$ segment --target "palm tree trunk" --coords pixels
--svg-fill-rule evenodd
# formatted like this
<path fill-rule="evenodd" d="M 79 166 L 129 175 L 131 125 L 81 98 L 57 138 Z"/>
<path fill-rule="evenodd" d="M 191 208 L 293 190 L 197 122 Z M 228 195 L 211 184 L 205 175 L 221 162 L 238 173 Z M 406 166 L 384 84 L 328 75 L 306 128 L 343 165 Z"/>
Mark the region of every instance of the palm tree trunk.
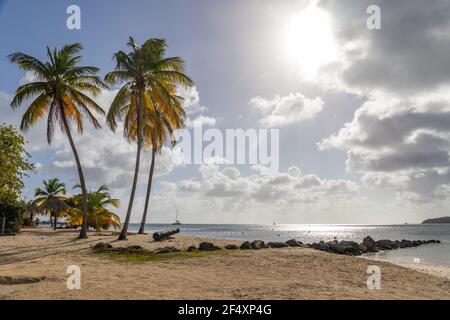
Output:
<path fill-rule="evenodd" d="M 55 212 L 54 217 L 54 230 L 58 229 L 57 228 L 57 215 Z"/>
<path fill-rule="evenodd" d="M 79 239 L 87 238 L 88 221 L 87 212 L 87 191 L 84 176 L 81 165 L 77 150 L 75 146 L 67 120 L 65 116 L 64 109 L 61 102 L 60 104 L 61 112 L 61 118 L 63 122 L 66 133 L 76 161 L 79 178 L 82 191 L 82 211 L 83 219 L 81 229 L 79 236 Z"/>
<path fill-rule="evenodd" d="M 137 116 L 137 149 L 135 165 L 135 169 L 132 187 L 126 216 L 124 224 L 120 234 L 118 240 L 126 240 L 127 236 L 128 228 L 132 210 L 135 194 L 139 172 L 141 151 L 143 134 L 142 129 L 142 97 L 141 93 L 138 93 Z"/>
<path fill-rule="evenodd" d="M 151 190 L 152 186 L 152 182 L 154 170 L 155 160 L 156 154 L 156 150 L 154 147 L 152 150 L 152 159 L 151 163 L 149 176 L 148 181 L 146 197 L 144 211 L 143 210 L 143 215 L 139 231 L 138 233 L 140 234 L 144 234 L 145 225 L 148 211 L 148 207 Z"/>

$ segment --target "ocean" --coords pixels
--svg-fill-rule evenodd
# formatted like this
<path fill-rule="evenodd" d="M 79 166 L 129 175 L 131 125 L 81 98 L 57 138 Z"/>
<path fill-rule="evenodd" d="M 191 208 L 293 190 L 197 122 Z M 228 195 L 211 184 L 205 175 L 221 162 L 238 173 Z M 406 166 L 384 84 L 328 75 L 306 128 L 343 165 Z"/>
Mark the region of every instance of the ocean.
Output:
<path fill-rule="evenodd" d="M 433 239 L 440 240 L 442 244 L 431 244 L 415 247 L 381 252 L 368 257 L 371 258 L 400 263 L 420 263 L 426 265 L 450 267 L 450 224 L 419 224 L 397 225 L 316 225 L 294 224 L 265 225 L 229 224 L 186 224 L 175 226 L 168 224 L 146 224 L 146 232 L 150 233 L 171 228 L 180 228 L 180 235 L 195 236 L 235 240 L 285 241 L 294 238 L 305 243 L 317 242 L 321 240 L 329 241 L 335 238 L 339 240 L 350 240 L 360 242 L 366 236 L 370 236 L 376 240 L 384 239 L 397 240 L 405 239 L 410 240 L 428 240 Z M 130 224 L 129 232 L 138 232 L 139 224 Z"/>

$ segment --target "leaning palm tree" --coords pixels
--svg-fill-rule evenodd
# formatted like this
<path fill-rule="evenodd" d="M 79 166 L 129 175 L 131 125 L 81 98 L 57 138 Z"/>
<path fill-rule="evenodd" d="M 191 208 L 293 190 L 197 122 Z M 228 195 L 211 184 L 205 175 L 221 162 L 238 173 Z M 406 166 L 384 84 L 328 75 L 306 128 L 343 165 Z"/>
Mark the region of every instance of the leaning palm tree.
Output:
<path fill-rule="evenodd" d="M 141 150 L 143 145 L 144 127 L 144 112 L 149 117 L 156 117 L 153 100 L 158 97 L 164 105 L 170 105 L 174 95 L 168 89 L 167 84 L 171 82 L 185 85 L 189 85 L 193 82 L 182 73 L 182 62 L 179 57 L 165 58 L 166 42 L 161 39 L 149 39 L 142 46 L 138 45 L 134 39 L 130 37 L 128 44 L 131 48 L 131 52 L 127 53 L 120 51 L 115 54 L 116 68 L 105 76 L 105 80 L 112 84 L 122 83 L 122 85 L 111 105 L 110 109 L 107 115 L 107 124 L 114 132 L 117 128 L 119 121 L 124 120 L 124 135 L 129 141 L 133 140 L 133 132 L 135 132 L 135 139 L 137 143 L 137 149 L 134 176 L 125 221 L 118 240 L 125 240 L 126 238 L 134 200 L 139 172 Z"/>
<path fill-rule="evenodd" d="M 57 218 L 62 215 L 69 206 L 64 202 L 68 199 L 64 196 L 66 196 L 66 191 L 65 184 L 55 177 L 54 179 L 44 180 L 44 188 L 36 188 L 35 193 L 35 198 L 34 203 L 38 206 L 39 210 L 45 214 L 49 213 L 52 224 L 55 230 L 57 226 Z"/>
<path fill-rule="evenodd" d="M 19 52 L 14 53 L 9 56 L 10 60 L 24 70 L 33 72 L 38 81 L 19 86 L 10 105 L 14 108 L 20 106 L 24 100 L 33 99 L 23 116 L 20 128 L 24 131 L 46 116 L 47 120 L 47 141 L 51 145 L 54 130 L 55 122 L 59 122 L 62 131 L 67 135 L 76 163 L 83 196 L 82 204 L 83 222 L 79 238 L 87 238 L 87 194 L 84 176 L 77 150 L 72 135 L 70 122 L 75 122 L 78 133 L 83 133 L 83 116 L 87 117 L 96 129 L 101 127 L 94 114 L 104 114 L 103 110 L 88 94 L 95 96 L 99 94 L 103 88 L 108 88 L 96 75 L 99 69 L 91 66 L 78 66 L 81 56 L 77 54 L 82 50 L 82 46 L 77 43 L 63 46 L 60 50 L 47 48 L 48 62 L 43 62 L 32 56 Z"/>
<path fill-rule="evenodd" d="M 182 107 L 182 98 L 173 94 L 170 104 L 165 104 L 157 95 L 152 100 L 152 106 L 153 108 L 144 113 L 144 146 L 151 148 L 151 162 L 147 185 L 146 196 L 142 218 L 138 234 L 144 234 L 148 211 L 156 158 L 156 154 L 161 152 L 162 147 L 166 144 L 169 136 L 171 141 L 172 147 L 176 142 L 174 136 L 175 129 L 181 129 L 184 125 L 184 121 L 185 113 Z M 154 113 L 154 116 L 146 115 L 149 113 Z M 175 90 L 170 90 L 170 86 L 168 86 L 169 93 Z"/>
<path fill-rule="evenodd" d="M 95 228 L 96 231 L 107 230 L 112 227 L 117 230 L 121 225 L 119 216 L 107 208 L 111 207 L 118 208 L 121 200 L 112 198 L 113 197 L 109 194 L 109 190 L 106 185 L 101 185 L 97 190 L 89 192 L 87 197 L 88 209 L 88 226 Z M 68 202 L 74 209 L 69 211 L 68 216 L 68 220 L 71 226 L 79 226 L 82 220 L 81 211 L 80 212 L 81 206 L 82 195 L 78 194 L 72 197 Z M 76 188 L 81 188 L 80 184 L 73 187 Z"/>

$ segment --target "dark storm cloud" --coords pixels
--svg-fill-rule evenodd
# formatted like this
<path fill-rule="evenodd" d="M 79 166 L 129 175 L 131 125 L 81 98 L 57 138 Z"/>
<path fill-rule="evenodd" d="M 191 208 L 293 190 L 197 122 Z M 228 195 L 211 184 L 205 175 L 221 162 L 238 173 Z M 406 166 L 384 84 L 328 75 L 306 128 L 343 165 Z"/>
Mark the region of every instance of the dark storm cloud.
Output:
<path fill-rule="evenodd" d="M 382 90 L 397 94 L 424 92 L 450 83 L 450 61 L 449 57 L 450 47 L 450 1 L 444 0 L 425 1 L 421 0 L 369 1 L 342 1 L 323 1 L 319 4 L 327 10 L 332 13 L 334 30 L 341 46 L 356 41 L 360 42 L 363 47 L 359 55 L 352 50 L 346 52 L 346 59 L 351 62 L 349 66 L 341 70 L 341 79 L 348 87 L 366 90 Z M 374 4 L 381 8 L 381 30 L 370 30 L 366 27 L 367 7 Z"/>

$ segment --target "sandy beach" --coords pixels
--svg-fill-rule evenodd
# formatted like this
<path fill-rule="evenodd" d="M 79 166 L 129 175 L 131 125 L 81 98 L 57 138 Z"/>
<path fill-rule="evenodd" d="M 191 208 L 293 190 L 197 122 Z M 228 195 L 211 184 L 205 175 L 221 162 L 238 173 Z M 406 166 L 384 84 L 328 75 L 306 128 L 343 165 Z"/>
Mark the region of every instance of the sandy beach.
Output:
<path fill-rule="evenodd" d="M 115 247 L 124 247 L 128 245 L 139 245 L 151 251 L 167 245 L 185 249 L 206 239 L 178 236 L 162 243 L 154 243 L 149 235 L 130 235 L 128 241 L 116 241 L 116 237 L 107 232 L 100 235 L 91 232 L 88 239 L 76 240 L 76 232 L 29 229 L 18 235 L 0 238 L 0 299 L 450 299 L 450 281 L 445 274 L 434 273 L 434 275 L 385 262 L 332 254 L 304 248 L 294 248 L 208 252 L 206 256 L 192 256 L 170 257 L 147 261 L 134 261 L 92 252 L 91 247 L 100 241 L 110 243 Z M 70 264 L 81 267 L 81 290 L 67 290 L 66 283 L 68 277 L 67 268 Z M 381 270 L 381 289 L 367 289 L 367 266 L 376 264 Z M 215 244 L 221 246 L 234 241 L 209 240 Z M 29 280 L 31 283 L 19 283 Z M 35 279 L 41 280 L 33 283 Z"/>

